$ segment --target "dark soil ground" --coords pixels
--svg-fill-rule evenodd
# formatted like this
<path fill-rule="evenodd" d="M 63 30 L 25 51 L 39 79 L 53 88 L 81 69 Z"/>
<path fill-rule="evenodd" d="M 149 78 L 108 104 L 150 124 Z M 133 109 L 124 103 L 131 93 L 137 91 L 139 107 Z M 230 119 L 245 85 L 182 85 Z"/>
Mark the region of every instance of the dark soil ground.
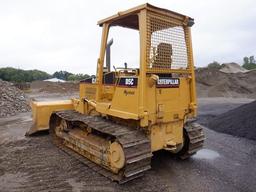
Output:
<path fill-rule="evenodd" d="M 234 192 L 238 191 L 251 192 L 256 191 L 256 187 L 255 183 L 256 177 L 256 141 L 239 138 L 213 131 L 206 128 L 205 131 L 206 138 L 205 147 L 189 160 L 183 161 L 176 159 L 166 152 L 161 152 L 155 153 L 152 162 L 152 169 L 146 173 L 144 177 L 135 180 L 123 185 L 119 185 L 100 175 L 94 172 L 89 168 L 52 145 L 49 135 L 43 134 L 36 137 L 24 137 L 24 134 L 31 124 L 30 113 L 23 113 L 12 117 L 0 119 L 0 192 L 19 191 L 115 191 L 197 191 L 229 191 Z M 249 101 L 247 100 L 229 100 L 228 102 L 223 99 L 205 99 L 200 100 L 199 111 L 199 121 L 203 123 L 212 117 Z"/>

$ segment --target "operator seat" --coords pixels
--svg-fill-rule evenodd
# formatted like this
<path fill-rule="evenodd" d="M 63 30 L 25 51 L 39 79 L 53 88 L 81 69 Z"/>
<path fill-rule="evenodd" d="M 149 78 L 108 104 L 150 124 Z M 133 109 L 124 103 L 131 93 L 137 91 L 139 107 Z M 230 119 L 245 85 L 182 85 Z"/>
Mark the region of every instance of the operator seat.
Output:
<path fill-rule="evenodd" d="M 172 58 L 172 45 L 168 43 L 162 43 L 158 44 L 157 48 L 157 52 L 155 62 L 154 62 L 152 67 L 155 68 L 169 68 L 169 69 L 171 68 Z"/>

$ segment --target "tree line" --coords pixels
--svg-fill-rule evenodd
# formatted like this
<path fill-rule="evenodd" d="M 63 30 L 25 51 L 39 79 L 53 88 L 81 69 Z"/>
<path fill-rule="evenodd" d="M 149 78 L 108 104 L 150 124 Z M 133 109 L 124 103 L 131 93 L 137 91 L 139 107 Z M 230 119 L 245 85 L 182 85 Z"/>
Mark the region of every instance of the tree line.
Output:
<path fill-rule="evenodd" d="M 3 81 L 18 82 L 18 83 L 25 82 L 30 82 L 38 80 L 43 80 L 51 78 L 56 78 L 68 81 L 78 81 L 87 78 L 91 76 L 87 74 L 75 74 L 65 71 L 58 71 L 51 75 L 46 72 L 38 70 L 26 70 L 18 69 L 10 67 L 5 67 L 7 68 L 0 68 L 0 79 L 5 80 Z"/>
<path fill-rule="evenodd" d="M 243 58 L 243 62 L 242 67 L 248 70 L 256 69 L 256 62 L 254 56 L 246 56 Z M 219 62 L 215 61 L 211 62 L 213 63 L 208 64 L 208 66 L 206 67 L 211 68 L 221 68 L 222 65 Z"/>
<path fill-rule="evenodd" d="M 56 71 L 53 75 L 49 74 L 46 72 L 38 70 L 26 70 L 18 69 L 10 67 L 5 67 L 7 68 L 0 68 L 0 79 L 7 81 L 14 82 L 30 82 L 38 80 L 43 80 L 51 78 L 56 78 L 61 79 L 67 81 L 77 81 L 88 78 L 91 76 L 87 74 L 75 74 L 65 71 Z M 242 67 L 243 67 L 248 70 L 255 69 L 256 69 L 256 62 L 254 56 L 246 56 L 243 58 L 243 62 Z M 221 68 L 221 64 L 219 62 L 215 61 L 207 65 L 210 68 Z"/>
<path fill-rule="evenodd" d="M 68 81 L 77 81 L 88 78 L 91 76 L 87 74 L 80 74 L 82 73 L 77 74 L 73 74 L 69 72 L 65 71 L 59 71 L 55 72 L 52 76 L 56 78 Z"/>
<path fill-rule="evenodd" d="M 244 63 L 243 64 L 242 66 L 247 69 L 249 70 L 254 69 L 256 68 L 256 62 L 254 58 L 254 56 L 251 56 L 247 57 L 247 56 L 243 58 Z"/>

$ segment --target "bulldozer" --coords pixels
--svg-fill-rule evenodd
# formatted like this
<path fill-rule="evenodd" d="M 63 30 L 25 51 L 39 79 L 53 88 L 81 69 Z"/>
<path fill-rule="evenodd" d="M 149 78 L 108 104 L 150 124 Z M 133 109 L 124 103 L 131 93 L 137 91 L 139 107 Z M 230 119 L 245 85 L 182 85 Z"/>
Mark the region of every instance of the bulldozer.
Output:
<path fill-rule="evenodd" d="M 203 147 L 204 137 L 202 126 L 196 122 L 197 109 L 195 79 L 191 35 L 191 28 L 194 23 L 194 19 L 184 15 L 148 4 L 144 4 L 118 13 L 105 19 L 99 21 L 98 25 L 102 28 L 102 33 L 99 57 L 97 61 L 97 72 L 95 77 L 88 78 L 80 81 L 79 86 L 79 97 L 68 100 L 52 101 L 32 101 L 32 107 L 33 125 L 27 133 L 28 136 L 40 131 L 48 130 L 52 138 L 53 143 L 70 155 L 76 158 L 97 172 L 119 183 L 124 183 L 141 176 L 151 168 L 151 159 L 154 152 L 165 149 L 181 159 L 187 159 Z M 139 55 L 138 68 L 130 67 L 125 63 L 123 67 L 111 67 L 110 51 L 113 39 L 109 40 L 109 31 L 114 27 L 120 27 L 137 31 L 139 35 Z M 127 46 L 134 46 L 135 42 L 130 42 Z"/>

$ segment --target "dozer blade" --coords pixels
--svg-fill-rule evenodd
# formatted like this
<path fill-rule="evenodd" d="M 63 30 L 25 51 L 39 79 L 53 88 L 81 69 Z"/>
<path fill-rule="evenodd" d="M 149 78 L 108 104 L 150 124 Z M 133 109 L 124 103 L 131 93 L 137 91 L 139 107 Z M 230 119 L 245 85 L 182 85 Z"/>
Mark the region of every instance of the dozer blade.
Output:
<path fill-rule="evenodd" d="M 59 101 L 51 101 L 37 102 L 33 102 L 31 103 L 32 113 L 33 123 L 29 130 L 26 132 L 26 136 L 29 136 L 38 132 L 48 130 L 49 128 L 49 122 L 52 112 L 60 110 L 69 110 L 74 109 L 73 101 L 71 100 L 61 100 Z"/>

